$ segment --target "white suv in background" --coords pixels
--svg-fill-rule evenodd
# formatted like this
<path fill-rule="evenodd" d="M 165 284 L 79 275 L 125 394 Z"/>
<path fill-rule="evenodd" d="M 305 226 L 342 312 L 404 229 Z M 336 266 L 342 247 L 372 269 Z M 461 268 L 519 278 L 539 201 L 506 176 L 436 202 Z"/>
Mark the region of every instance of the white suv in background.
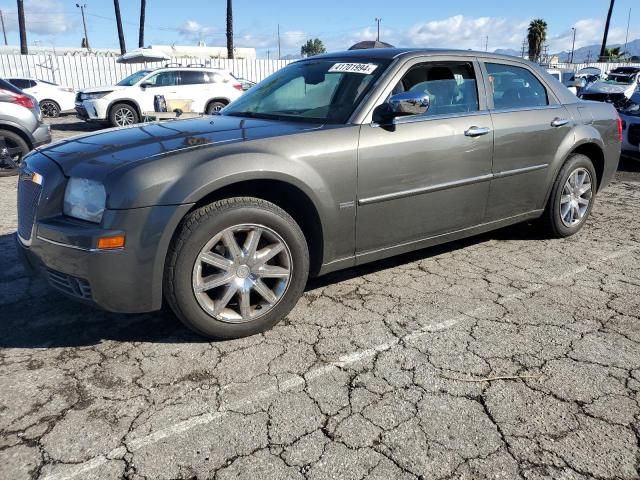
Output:
<path fill-rule="evenodd" d="M 243 86 L 230 72 L 220 69 L 200 67 L 166 67 L 153 70 L 141 70 L 125 78 L 113 86 L 94 87 L 80 90 L 76 96 L 75 107 L 78 117 L 88 121 L 107 121 L 113 126 L 125 126 L 140 122 L 144 112 L 154 112 L 154 98 L 160 94 L 167 102 L 171 100 L 191 100 L 191 112 L 213 114 L 243 94 Z"/>
<path fill-rule="evenodd" d="M 73 111 L 74 107 L 75 92 L 73 88 L 65 86 L 61 86 L 54 83 L 42 80 L 25 77 L 12 77 L 5 79 L 24 92 L 36 98 L 39 104 L 43 116 L 48 117 L 58 117 L 61 112 Z"/>

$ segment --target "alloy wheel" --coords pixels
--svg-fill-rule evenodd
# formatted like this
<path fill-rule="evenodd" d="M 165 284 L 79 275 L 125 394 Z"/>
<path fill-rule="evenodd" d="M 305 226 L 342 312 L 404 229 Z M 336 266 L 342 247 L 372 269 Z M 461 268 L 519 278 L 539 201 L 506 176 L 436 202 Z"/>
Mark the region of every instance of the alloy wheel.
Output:
<path fill-rule="evenodd" d="M 560 215 L 562 223 L 568 227 L 572 227 L 582 222 L 587 214 L 593 195 L 592 184 L 593 184 L 590 172 L 584 168 L 578 168 L 571 172 L 564 185 L 560 199 Z"/>
<path fill-rule="evenodd" d="M 17 171 L 20 167 L 23 154 L 22 148 L 10 139 L 4 137 L 0 137 L 0 173 L 5 173 Z"/>
<path fill-rule="evenodd" d="M 213 237 L 200 251 L 194 265 L 192 277 L 192 286 L 195 297 L 205 312 L 218 320 L 230 323 L 242 323 L 254 320 L 264 315 L 276 306 L 286 292 L 291 280 L 292 264 L 291 251 L 281 236 L 271 229 L 262 225 L 241 224 L 227 228 Z"/>
<path fill-rule="evenodd" d="M 53 118 L 58 117 L 60 112 L 58 106 L 53 102 L 49 101 L 45 101 L 40 104 L 40 108 L 43 116 L 47 118 Z"/>
<path fill-rule="evenodd" d="M 115 123 L 119 126 L 126 126 L 134 124 L 134 113 L 130 109 L 126 108 L 120 108 L 114 113 Z"/>

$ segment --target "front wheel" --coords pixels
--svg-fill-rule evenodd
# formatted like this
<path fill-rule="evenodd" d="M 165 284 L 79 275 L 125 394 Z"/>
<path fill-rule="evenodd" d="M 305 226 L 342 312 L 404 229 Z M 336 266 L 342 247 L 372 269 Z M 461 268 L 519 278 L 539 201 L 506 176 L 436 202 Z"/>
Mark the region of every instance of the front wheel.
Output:
<path fill-rule="evenodd" d="M 558 238 L 570 236 L 578 232 L 584 225 L 592 209 L 597 188 L 597 176 L 592 162 L 587 156 L 580 154 L 573 154 L 566 162 L 560 171 L 554 183 L 548 203 L 542 219 L 549 234 L 554 237 Z"/>
<path fill-rule="evenodd" d="M 51 100 L 42 100 L 39 105 L 43 116 L 47 118 L 55 118 L 59 117 L 60 113 L 60 107 L 55 101 Z"/>
<path fill-rule="evenodd" d="M 306 240 L 300 228 L 290 215 L 272 203 L 252 197 L 238 197 L 218 201 L 191 212 L 185 219 L 168 255 L 164 286 L 165 296 L 172 309 L 183 323 L 198 333 L 211 338 L 221 339 L 238 338 L 267 330 L 276 324 L 293 308 L 304 291 L 309 272 L 309 255 Z"/>
<path fill-rule="evenodd" d="M 117 104 L 112 107 L 109 116 L 110 124 L 115 127 L 127 126 L 135 124 L 139 122 L 139 117 L 137 112 L 135 108 L 128 104 L 121 103 L 123 104 Z"/>

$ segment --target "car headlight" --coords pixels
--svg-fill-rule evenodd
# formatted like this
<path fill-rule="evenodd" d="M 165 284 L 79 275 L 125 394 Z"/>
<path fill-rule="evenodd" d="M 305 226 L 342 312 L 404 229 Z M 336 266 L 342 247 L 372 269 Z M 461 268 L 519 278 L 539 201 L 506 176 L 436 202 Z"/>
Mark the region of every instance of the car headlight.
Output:
<path fill-rule="evenodd" d="M 98 99 L 103 97 L 112 92 L 110 91 L 102 91 L 104 92 L 83 93 L 81 93 L 80 98 L 82 100 L 87 100 Z"/>
<path fill-rule="evenodd" d="M 100 223 L 103 215 L 106 203 L 106 192 L 103 185 L 97 181 L 81 178 L 70 178 L 66 186 L 64 200 L 64 206 L 63 210 L 65 215 L 95 223 Z"/>

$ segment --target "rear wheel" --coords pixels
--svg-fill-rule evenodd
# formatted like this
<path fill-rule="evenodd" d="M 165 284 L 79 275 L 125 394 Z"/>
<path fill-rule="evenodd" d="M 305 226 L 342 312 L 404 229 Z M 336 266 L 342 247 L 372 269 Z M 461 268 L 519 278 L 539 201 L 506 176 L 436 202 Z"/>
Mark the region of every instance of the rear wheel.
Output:
<path fill-rule="evenodd" d="M 27 143 L 18 135 L 12 132 L 4 130 L 0 130 L 0 177 L 12 176 L 18 174 L 22 162 L 22 158 L 28 153 L 30 149 Z"/>
<path fill-rule="evenodd" d="M 42 100 L 39 105 L 43 116 L 49 118 L 55 118 L 59 117 L 60 113 L 60 107 L 55 101 L 51 100 Z"/>
<path fill-rule="evenodd" d="M 211 115 L 212 115 L 222 110 L 226 105 L 226 103 L 219 101 L 212 101 L 207 105 L 206 114 Z"/>
<path fill-rule="evenodd" d="M 132 125 L 139 122 L 139 117 L 137 112 L 135 108 L 128 104 L 121 103 L 115 105 L 111 108 L 109 116 L 110 124 L 115 127 Z"/>
<path fill-rule="evenodd" d="M 185 219 L 169 253 L 165 275 L 165 296 L 172 309 L 184 324 L 200 334 L 213 338 L 238 338 L 267 330 L 283 318 L 295 305 L 302 294 L 308 277 L 309 255 L 305 237 L 296 222 L 283 210 L 270 202 L 250 197 L 239 197 L 219 201 L 194 211 Z"/>
<path fill-rule="evenodd" d="M 587 156 L 580 154 L 573 154 L 565 163 L 555 181 L 543 218 L 545 226 L 550 235 L 558 238 L 570 236 L 578 232 L 584 225 L 592 209 L 597 188 L 597 176 L 592 162 Z"/>

